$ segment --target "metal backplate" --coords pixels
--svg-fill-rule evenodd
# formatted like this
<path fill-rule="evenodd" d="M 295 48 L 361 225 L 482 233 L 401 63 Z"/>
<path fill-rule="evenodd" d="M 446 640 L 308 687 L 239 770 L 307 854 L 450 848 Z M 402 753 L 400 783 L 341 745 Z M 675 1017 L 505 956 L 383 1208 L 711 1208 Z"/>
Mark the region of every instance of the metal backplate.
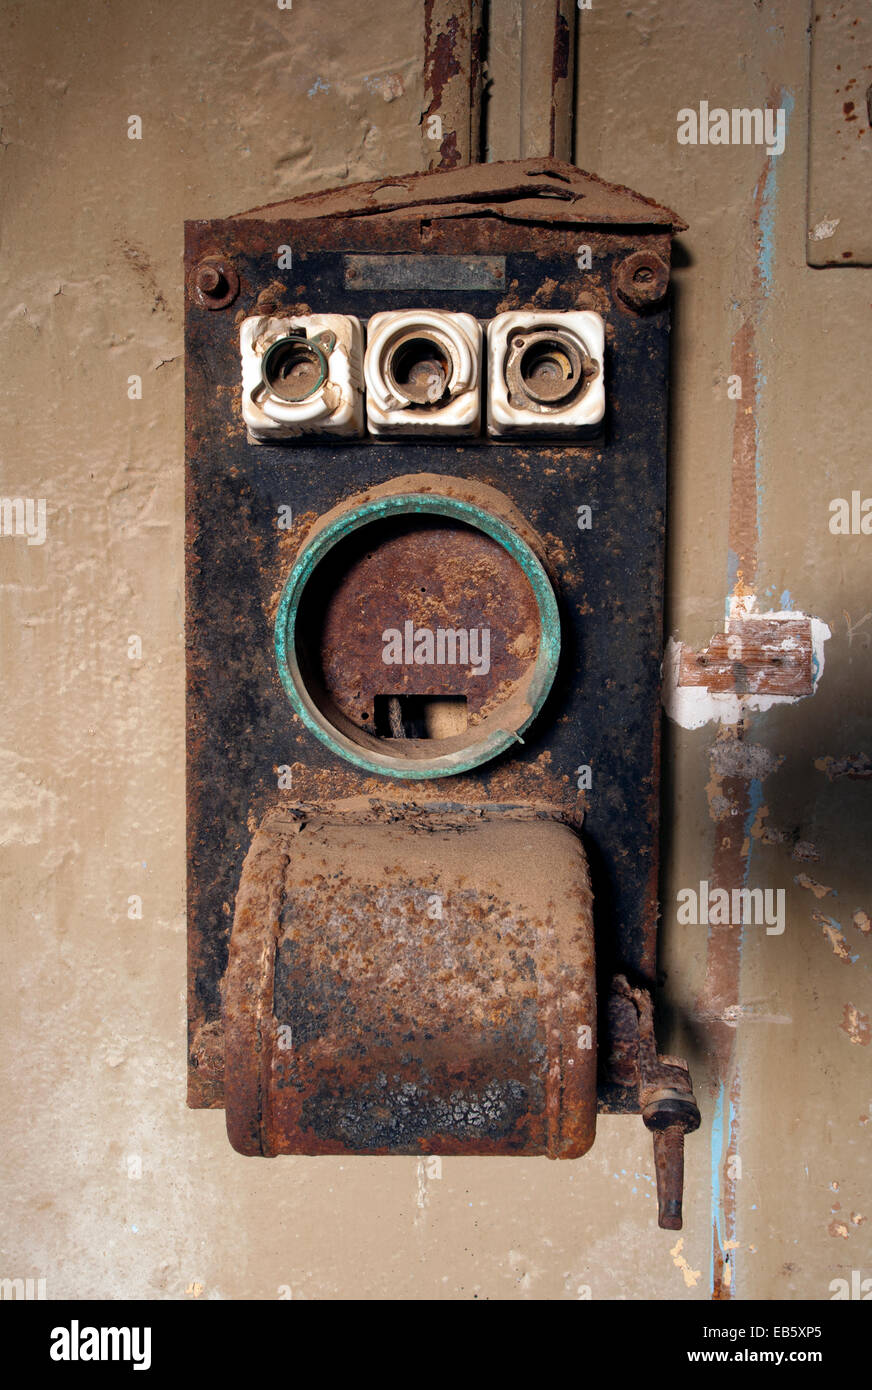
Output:
<path fill-rule="evenodd" d="M 669 315 L 668 301 L 636 311 L 613 294 L 613 274 L 628 255 L 648 250 L 669 263 L 672 232 L 682 224 L 667 210 L 554 161 L 533 164 L 412 177 L 395 185 L 342 190 L 340 210 L 324 194 L 230 220 L 187 224 L 186 262 L 189 278 L 202 257 L 220 254 L 239 272 L 240 294 L 230 309 L 210 313 L 190 297 L 186 313 L 188 754 L 189 1102 L 196 1106 L 222 1106 L 224 1045 L 220 992 L 243 859 L 267 811 L 354 797 L 475 807 L 510 804 L 549 805 L 581 833 L 592 874 L 600 1002 L 600 1109 L 637 1110 L 638 1092 L 617 1009 L 612 1038 L 605 1000 L 615 972 L 650 987 L 654 978 L 658 871 L 657 838 Z M 272 628 L 283 587 L 311 524 L 346 498 L 405 474 L 424 472 L 479 481 L 503 492 L 543 540 L 561 612 L 561 662 L 550 696 L 521 745 L 472 772 L 407 788 L 344 762 L 308 732 L 285 696 L 276 666 Z M 412 307 L 464 311 L 486 320 L 509 308 L 593 309 L 606 319 L 606 417 L 600 439 L 582 443 L 487 440 L 299 440 L 273 445 L 248 443 L 240 414 L 239 321 L 251 313 L 345 312 L 365 320 L 378 311 Z M 502 259 L 506 274 L 487 288 L 473 275 L 441 289 L 409 291 L 362 258 L 395 255 Z M 278 269 L 279 260 L 282 246 L 292 251 L 292 269 Z"/>

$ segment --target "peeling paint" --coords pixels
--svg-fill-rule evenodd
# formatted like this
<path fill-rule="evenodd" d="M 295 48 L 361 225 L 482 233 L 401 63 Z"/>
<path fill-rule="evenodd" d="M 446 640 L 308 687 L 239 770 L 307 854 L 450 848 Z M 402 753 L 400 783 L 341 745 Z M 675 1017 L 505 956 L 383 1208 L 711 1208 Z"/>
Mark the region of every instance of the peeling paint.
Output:
<path fill-rule="evenodd" d="M 838 959 L 847 964 L 854 964 L 859 957 L 851 954 L 840 925 L 836 920 L 816 911 L 812 918 L 821 924 L 822 932 Z"/>
<path fill-rule="evenodd" d="M 808 235 L 810 240 L 817 242 L 831 238 L 834 234 L 840 223 L 841 219 L 837 217 L 832 219 L 825 218 L 820 221 L 809 231 Z"/>
<path fill-rule="evenodd" d="M 851 1003 L 845 1003 L 842 1021 L 839 1026 L 848 1036 L 852 1044 L 860 1046 L 867 1046 L 872 1038 L 869 1015 L 863 1012 Z"/>
<path fill-rule="evenodd" d="M 686 1288 L 694 1288 L 701 1277 L 701 1271 L 692 1269 L 682 1252 L 684 1244 L 683 1238 L 679 1238 L 676 1244 L 670 1251 L 675 1267 L 681 1271 Z"/>
<path fill-rule="evenodd" d="M 799 886 L 812 892 L 816 898 L 821 899 L 829 895 L 837 896 L 836 890 L 815 880 L 805 873 L 801 873 L 794 877 L 794 882 Z"/>

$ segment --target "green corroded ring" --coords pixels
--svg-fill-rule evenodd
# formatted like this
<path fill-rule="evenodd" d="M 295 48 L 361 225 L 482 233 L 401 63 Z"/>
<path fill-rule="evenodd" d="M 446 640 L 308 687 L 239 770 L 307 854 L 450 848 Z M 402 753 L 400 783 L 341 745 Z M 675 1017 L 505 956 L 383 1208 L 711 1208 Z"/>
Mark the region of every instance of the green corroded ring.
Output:
<path fill-rule="evenodd" d="M 270 345 L 263 357 L 261 369 L 264 385 L 281 399 L 286 399 L 296 404 L 308 399 L 318 391 L 329 375 L 329 364 L 320 344 L 313 339 L 303 338 L 290 334 L 278 339 Z M 280 392 L 275 389 L 272 373 L 276 363 L 290 348 L 301 348 L 309 352 L 317 365 L 317 378 L 300 397 L 282 397 Z"/>
<path fill-rule="evenodd" d="M 308 729 L 333 752 L 363 770 L 398 779 L 421 780 L 467 772 L 498 756 L 516 743 L 523 743 L 521 735 L 540 711 L 554 680 L 560 653 L 560 622 L 557 602 L 549 578 L 535 553 L 510 525 L 477 505 L 444 495 L 411 493 L 391 495 L 371 500 L 338 516 L 307 545 L 297 560 L 284 587 L 275 622 L 275 649 L 280 677 L 290 703 Z M 296 653 L 296 624 L 305 587 L 317 567 L 334 546 L 364 526 L 393 517 L 406 517 L 412 515 L 446 516 L 480 530 L 502 545 L 519 565 L 530 584 L 537 603 L 540 632 L 539 650 L 526 692 L 524 717 L 514 728 L 493 728 L 482 739 L 430 757 L 398 756 L 376 750 L 372 734 L 360 743 L 329 721 L 313 701 L 302 677 Z"/>

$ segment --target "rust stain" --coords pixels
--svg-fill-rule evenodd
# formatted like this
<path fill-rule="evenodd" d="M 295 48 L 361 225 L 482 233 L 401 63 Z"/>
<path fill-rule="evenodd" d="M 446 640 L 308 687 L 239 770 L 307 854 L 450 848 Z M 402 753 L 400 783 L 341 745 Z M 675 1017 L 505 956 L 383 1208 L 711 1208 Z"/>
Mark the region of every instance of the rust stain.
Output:
<path fill-rule="evenodd" d="M 549 154 L 556 155 L 558 140 L 558 122 L 565 114 L 562 109 L 567 95 L 565 90 L 569 73 L 571 52 L 570 44 L 571 30 L 566 18 L 561 11 L 560 0 L 557 0 L 555 8 L 554 37 L 552 61 L 549 135 Z"/>
<path fill-rule="evenodd" d="M 424 9 L 425 47 L 424 80 L 426 90 L 432 94 L 424 115 L 436 114 L 441 108 L 444 90 L 449 80 L 461 72 L 461 66 L 455 51 L 459 25 L 457 16 L 450 16 L 445 23 L 445 28 L 434 38 L 434 12 L 437 0 L 425 0 Z"/>
<path fill-rule="evenodd" d="M 560 9 L 559 0 L 556 6 L 554 44 L 552 66 L 552 83 L 555 87 L 557 82 L 567 78 L 569 73 L 570 53 L 570 39 L 571 33 L 569 24 Z"/>
<path fill-rule="evenodd" d="M 729 529 L 729 544 L 737 565 L 734 593 L 738 596 L 753 592 L 757 566 L 756 424 L 758 379 L 754 320 L 749 317 L 742 323 L 733 345 L 731 357 L 731 374 L 739 376 L 743 384 L 743 398 L 737 404 L 733 433 L 733 456 Z M 755 211 L 759 218 L 759 206 Z"/>
<path fill-rule="evenodd" d="M 426 105 L 421 116 L 426 135 L 427 122 L 436 115 L 442 122 L 442 134 L 438 147 L 438 157 L 428 160 L 429 170 L 451 170 L 478 162 L 483 31 L 479 0 L 424 0 L 424 60 L 423 73 Z"/>

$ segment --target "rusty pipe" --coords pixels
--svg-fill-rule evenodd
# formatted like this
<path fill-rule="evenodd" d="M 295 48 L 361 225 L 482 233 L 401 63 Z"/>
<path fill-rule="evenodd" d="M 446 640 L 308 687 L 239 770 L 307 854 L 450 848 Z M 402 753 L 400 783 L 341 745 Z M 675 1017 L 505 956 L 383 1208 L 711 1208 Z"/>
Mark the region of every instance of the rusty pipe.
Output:
<path fill-rule="evenodd" d="M 573 156 L 573 106 L 576 23 L 576 0 L 521 0 L 521 104 L 520 154 L 522 158 L 551 156 L 571 163 Z"/>
<path fill-rule="evenodd" d="M 421 123 L 424 168 L 428 170 L 447 170 L 481 161 L 481 108 L 483 47 L 484 43 L 483 0 L 424 0 L 424 104 Z"/>

